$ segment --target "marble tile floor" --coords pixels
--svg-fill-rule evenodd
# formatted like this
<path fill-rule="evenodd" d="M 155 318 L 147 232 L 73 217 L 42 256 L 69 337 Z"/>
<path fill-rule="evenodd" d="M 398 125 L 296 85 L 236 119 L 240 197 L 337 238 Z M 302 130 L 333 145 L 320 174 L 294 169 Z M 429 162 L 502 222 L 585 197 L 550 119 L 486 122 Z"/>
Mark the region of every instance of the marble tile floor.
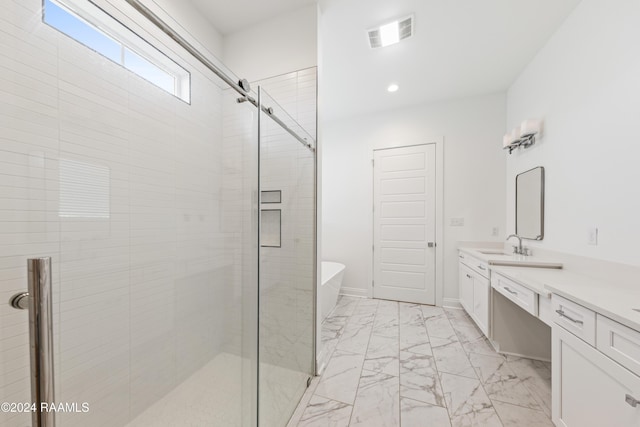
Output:
<path fill-rule="evenodd" d="M 549 363 L 497 354 L 464 310 L 459 310 L 381 300 L 355 298 L 342 296 L 333 312 L 322 325 L 322 339 L 331 356 L 322 375 L 314 379 L 289 423 L 289 427 L 339 427 L 344 426 L 389 427 L 461 427 L 465 426 L 551 427 L 551 371 Z"/>

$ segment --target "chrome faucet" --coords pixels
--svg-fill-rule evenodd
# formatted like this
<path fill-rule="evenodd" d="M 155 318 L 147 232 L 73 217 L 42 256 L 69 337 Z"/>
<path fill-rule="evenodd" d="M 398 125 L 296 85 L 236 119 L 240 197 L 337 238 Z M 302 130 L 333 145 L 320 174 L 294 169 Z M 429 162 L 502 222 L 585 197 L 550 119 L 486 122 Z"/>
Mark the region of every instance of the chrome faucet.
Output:
<path fill-rule="evenodd" d="M 523 255 L 528 255 L 528 250 L 522 247 L 522 238 L 516 234 L 511 234 L 505 239 L 508 240 L 513 237 L 517 238 L 519 243 L 518 242 L 518 246 L 513 246 L 515 255 L 516 254 Z"/>

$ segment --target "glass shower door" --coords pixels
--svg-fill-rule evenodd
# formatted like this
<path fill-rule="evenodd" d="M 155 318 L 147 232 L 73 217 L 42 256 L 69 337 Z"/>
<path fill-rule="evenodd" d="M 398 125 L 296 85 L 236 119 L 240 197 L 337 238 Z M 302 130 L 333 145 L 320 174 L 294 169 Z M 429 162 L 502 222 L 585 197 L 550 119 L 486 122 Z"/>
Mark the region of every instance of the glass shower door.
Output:
<path fill-rule="evenodd" d="M 314 373 L 315 265 L 315 154 L 312 148 L 314 141 L 264 89 L 260 88 L 260 180 L 261 202 L 259 324 L 259 427 L 280 427 L 286 425 Z"/>
<path fill-rule="evenodd" d="M 0 85 L 2 93 L 0 103 L 0 402 L 23 404 L 31 401 L 28 313 L 8 306 L 9 297 L 27 288 L 27 258 L 52 257 L 54 376 L 56 401 L 67 408 L 56 413 L 57 426 L 255 426 L 257 409 L 258 115 L 256 107 L 236 102 L 238 95 L 162 34 L 145 32 L 133 10 L 104 3 L 107 11 L 191 72 L 191 100 L 188 104 L 42 22 L 42 0 L 9 0 L 0 19 Z M 31 425 L 31 412 L 15 405 L 13 410 L 0 412 L 0 426 L 12 427 Z"/>

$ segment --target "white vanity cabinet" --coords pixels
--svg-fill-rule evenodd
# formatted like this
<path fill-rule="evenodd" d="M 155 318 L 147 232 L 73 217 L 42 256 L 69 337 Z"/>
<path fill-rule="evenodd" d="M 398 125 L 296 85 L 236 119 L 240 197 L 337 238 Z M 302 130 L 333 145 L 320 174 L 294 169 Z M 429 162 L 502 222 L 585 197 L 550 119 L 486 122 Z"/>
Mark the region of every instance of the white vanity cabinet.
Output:
<path fill-rule="evenodd" d="M 474 272 L 461 261 L 460 260 L 459 267 L 459 292 L 460 302 L 464 309 L 469 313 L 473 313 L 473 280 Z"/>
<path fill-rule="evenodd" d="M 625 365 L 613 360 L 598 348 L 609 348 L 613 341 L 600 342 L 601 333 L 596 337 L 597 349 L 590 342 L 596 335 L 596 322 L 589 321 L 597 317 L 599 330 L 601 316 L 574 303 L 572 313 L 567 308 L 567 301 L 559 297 L 560 304 L 555 300 L 559 298 L 554 294 L 554 309 L 560 305 L 558 309 L 561 313 L 554 312 L 556 323 L 553 327 L 552 342 L 552 376 L 553 420 L 557 427 L 640 427 L 640 376 L 631 369 L 638 368 L 631 356 Z M 602 323 L 607 325 L 609 333 L 602 334 L 610 338 L 618 325 L 627 340 L 619 344 L 630 356 L 636 354 L 636 349 L 640 349 L 640 338 L 631 334 L 627 328 L 607 318 L 602 317 Z"/>
<path fill-rule="evenodd" d="M 487 263 L 479 260 L 465 253 L 459 252 L 459 291 L 461 304 L 483 333 L 487 336 L 489 335 L 489 298 L 490 292 L 489 269 Z"/>
<path fill-rule="evenodd" d="M 476 276 L 474 279 L 474 302 L 473 317 L 482 332 L 487 336 L 489 335 L 489 303 L 490 283 L 488 278 L 480 276 L 481 277 Z"/>

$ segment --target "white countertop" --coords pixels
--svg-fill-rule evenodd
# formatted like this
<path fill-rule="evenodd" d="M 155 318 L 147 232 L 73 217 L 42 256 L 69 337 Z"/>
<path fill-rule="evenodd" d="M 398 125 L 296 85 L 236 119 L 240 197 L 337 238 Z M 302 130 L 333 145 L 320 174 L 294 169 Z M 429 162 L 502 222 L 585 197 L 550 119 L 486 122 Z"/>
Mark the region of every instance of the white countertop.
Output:
<path fill-rule="evenodd" d="M 514 254 L 505 254 L 503 251 L 495 249 L 471 248 L 459 248 L 460 251 L 468 254 L 482 261 L 486 262 L 490 265 L 513 266 L 532 266 L 544 268 L 562 268 L 562 263 L 555 262 L 541 257 L 531 256 L 526 256 Z"/>
<path fill-rule="evenodd" d="M 615 281 L 608 282 L 562 269 L 540 268 L 526 267 L 527 263 L 521 263 L 521 267 L 491 265 L 491 270 L 509 278 L 541 295 L 548 296 L 552 293 L 557 294 L 618 322 L 640 332 L 640 312 L 634 311 L 634 308 L 640 309 L 640 282 L 635 286 L 623 285 Z M 480 253 L 477 249 L 459 249 L 464 252 L 489 263 L 494 255 Z"/>
<path fill-rule="evenodd" d="M 640 332 L 640 312 L 635 312 L 633 308 L 640 309 L 640 286 L 633 288 L 621 286 L 615 282 L 608 282 L 600 280 L 595 280 L 589 277 L 560 270 L 556 277 L 550 277 L 544 281 L 545 288 L 556 294 L 564 297 L 635 330 Z"/>

